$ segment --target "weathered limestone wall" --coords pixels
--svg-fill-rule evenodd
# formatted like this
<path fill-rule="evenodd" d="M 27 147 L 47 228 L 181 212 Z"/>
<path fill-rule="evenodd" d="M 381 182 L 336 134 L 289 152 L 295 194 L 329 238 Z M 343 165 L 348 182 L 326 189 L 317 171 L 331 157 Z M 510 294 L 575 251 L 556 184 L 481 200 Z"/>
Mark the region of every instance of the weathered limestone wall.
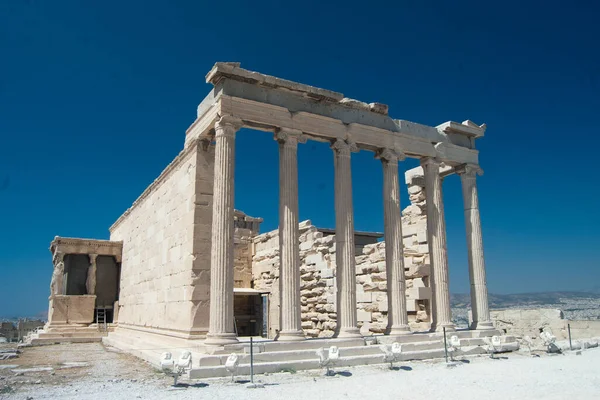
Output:
<path fill-rule="evenodd" d="M 118 321 L 120 325 L 170 330 L 188 337 L 205 333 L 208 329 L 209 286 L 210 278 L 210 232 L 212 209 L 212 173 L 214 166 L 214 148 L 198 141 L 194 145 L 185 148 L 111 228 L 111 240 L 121 240 L 123 244 Z"/>
<path fill-rule="evenodd" d="M 253 239 L 258 233 L 263 218 L 254 218 L 247 215 L 240 211 L 236 210 L 234 218 L 234 288 L 252 288 L 252 267 L 253 245 Z"/>
<path fill-rule="evenodd" d="M 302 322 L 302 328 L 308 337 L 330 337 L 335 333 L 336 325 L 335 235 L 324 235 L 309 221 L 300 222 L 300 255 Z M 430 326 L 430 308 L 431 290 L 429 286 L 429 261 L 426 228 L 424 182 L 422 172 L 410 170 L 406 177 L 410 195 L 411 204 L 403 212 L 403 236 L 407 290 L 407 307 L 409 314 L 409 321 L 412 330 L 427 330 Z M 362 335 L 385 333 L 387 326 L 388 303 L 385 258 L 385 242 L 356 246 L 356 271 L 358 322 Z M 269 324 L 269 336 L 274 338 L 279 328 L 279 236 L 277 230 L 255 236 L 252 266 L 254 288 L 263 291 L 270 291 Z"/>
<path fill-rule="evenodd" d="M 562 311 L 558 309 L 507 309 L 505 310 L 496 310 L 490 311 L 490 316 L 495 327 L 509 335 L 511 335 L 521 338 L 525 336 L 529 336 L 533 339 L 537 339 L 542 331 L 550 330 L 558 339 L 568 339 L 568 329 L 567 324 L 571 325 L 571 335 L 573 339 L 582 339 L 600 336 L 600 320 L 576 320 L 572 321 L 565 319 Z"/>

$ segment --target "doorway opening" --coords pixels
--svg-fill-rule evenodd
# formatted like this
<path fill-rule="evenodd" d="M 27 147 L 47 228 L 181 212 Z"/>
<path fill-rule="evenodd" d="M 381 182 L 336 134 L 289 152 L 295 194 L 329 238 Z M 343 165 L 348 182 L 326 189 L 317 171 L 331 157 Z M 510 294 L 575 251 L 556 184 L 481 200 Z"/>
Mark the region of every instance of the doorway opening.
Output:
<path fill-rule="evenodd" d="M 267 300 L 267 296 L 256 290 L 252 289 L 248 289 L 234 288 L 234 315 L 236 332 L 238 336 L 266 337 L 267 317 L 266 319 L 264 309 L 269 310 L 266 304 Z"/>

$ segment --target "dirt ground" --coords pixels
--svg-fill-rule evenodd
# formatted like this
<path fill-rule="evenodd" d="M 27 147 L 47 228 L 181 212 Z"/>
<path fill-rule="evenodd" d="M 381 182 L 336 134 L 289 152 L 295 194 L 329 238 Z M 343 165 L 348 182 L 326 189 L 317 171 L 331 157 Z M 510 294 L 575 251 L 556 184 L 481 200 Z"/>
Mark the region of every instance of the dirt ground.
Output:
<path fill-rule="evenodd" d="M 0 399 L 29 390 L 32 386 L 49 387 L 64 387 L 83 381 L 105 382 L 108 384 L 128 381 L 135 382 L 149 382 L 168 385 L 173 381 L 142 360 L 112 348 L 108 348 L 99 343 L 73 343 L 34 347 L 19 349 L 20 353 L 18 358 L 6 360 L 0 360 Z M 16 348 L 16 344 L 1 344 L 0 349 Z"/>

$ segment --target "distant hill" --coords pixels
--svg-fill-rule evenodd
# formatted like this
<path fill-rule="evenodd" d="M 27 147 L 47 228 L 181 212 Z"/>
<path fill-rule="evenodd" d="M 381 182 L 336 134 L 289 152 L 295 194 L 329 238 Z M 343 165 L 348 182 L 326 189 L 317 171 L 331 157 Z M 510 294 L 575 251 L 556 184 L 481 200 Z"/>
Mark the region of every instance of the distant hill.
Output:
<path fill-rule="evenodd" d="M 586 299 L 595 300 L 600 300 L 600 292 L 596 291 L 588 292 L 571 292 L 567 291 L 563 292 L 545 292 L 533 293 L 511 294 L 489 294 L 489 306 L 494 309 L 519 307 L 528 306 L 540 306 L 557 304 L 562 303 L 566 300 L 582 300 Z M 451 294 L 451 307 L 466 307 L 470 305 L 470 294 Z"/>
<path fill-rule="evenodd" d="M 21 319 L 36 320 L 38 320 L 47 321 L 48 313 L 48 311 L 42 311 L 33 316 L 30 315 L 26 316 L 20 315 L 22 316 L 14 315 L 6 315 L 2 316 L 2 314 L 0 314 L 0 322 L 4 321 L 15 322 L 16 322 Z M 1 309 L 0 312 L 1 313 Z"/>

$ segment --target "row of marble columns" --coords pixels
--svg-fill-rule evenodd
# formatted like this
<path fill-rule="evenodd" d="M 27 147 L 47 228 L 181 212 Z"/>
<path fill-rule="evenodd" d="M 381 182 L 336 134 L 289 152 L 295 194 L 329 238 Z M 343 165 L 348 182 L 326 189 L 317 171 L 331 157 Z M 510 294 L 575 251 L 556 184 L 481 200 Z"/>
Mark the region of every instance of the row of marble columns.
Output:
<path fill-rule="evenodd" d="M 237 342 L 233 324 L 233 237 L 235 132 L 242 126 L 241 120 L 225 115 L 215 124 L 215 160 L 213 206 L 209 332 L 205 344 L 223 345 Z M 304 340 L 301 324 L 298 195 L 297 145 L 306 141 L 301 131 L 280 129 L 274 134 L 279 146 L 279 183 L 280 189 L 279 222 L 281 301 L 281 328 L 277 340 Z M 357 321 L 354 230 L 351 169 L 351 153 L 359 150 L 354 144 L 339 139 L 332 143 L 335 171 L 337 315 L 338 337 L 360 337 Z M 398 164 L 405 156 L 391 149 L 383 149 L 376 155 L 381 159 L 383 172 L 384 224 L 386 248 L 386 264 L 390 305 L 388 314 L 390 335 L 410 334 L 406 304 L 403 244 L 399 184 Z M 421 160 L 426 182 L 427 224 L 429 250 L 432 270 L 430 277 L 432 292 L 432 330 L 453 329 L 450 306 L 446 236 L 439 160 L 428 157 Z M 465 210 L 473 322 L 472 329 L 492 329 L 489 315 L 476 181 L 476 174 L 481 171 L 475 166 L 463 166 L 455 170 L 461 177 Z"/>

